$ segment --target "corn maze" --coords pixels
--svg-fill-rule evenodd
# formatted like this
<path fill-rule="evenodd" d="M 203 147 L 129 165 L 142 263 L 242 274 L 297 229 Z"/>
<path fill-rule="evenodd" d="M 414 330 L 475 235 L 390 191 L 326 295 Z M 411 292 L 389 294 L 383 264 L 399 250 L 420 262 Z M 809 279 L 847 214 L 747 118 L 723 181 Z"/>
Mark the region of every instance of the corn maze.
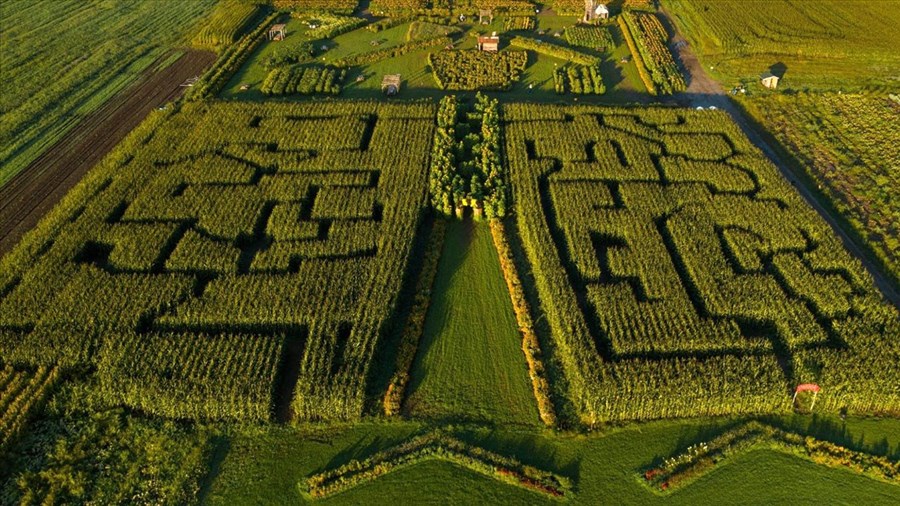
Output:
<path fill-rule="evenodd" d="M 272 419 L 275 407 L 300 419 L 347 419 L 360 416 L 368 370 L 378 338 L 394 307 L 422 210 L 426 207 L 427 158 L 433 135 L 434 111 L 431 105 L 386 105 L 346 102 L 312 105 L 190 104 L 136 133 L 85 180 L 0 265 L 0 353 L 10 365 L 94 366 L 105 395 L 114 401 L 171 417 L 255 420 Z"/>
<path fill-rule="evenodd" d="M 824 409 L 836 411 L 898 413 L 900 406 L 900 330 L 896 310 L 883 303 L 869 276 L 825 224 L 722 112 L 669 109 L 624 109 L 593 107 L 554 107 L 511 104 L 504 106 L 506 161 L 511 177 L 518 232 L 534 272 L 538 292 L 569 383 L 569 394 L 587 423 L 625 419 L 791 411 L 794 385 L 811 380 L 822 385 Z"/>

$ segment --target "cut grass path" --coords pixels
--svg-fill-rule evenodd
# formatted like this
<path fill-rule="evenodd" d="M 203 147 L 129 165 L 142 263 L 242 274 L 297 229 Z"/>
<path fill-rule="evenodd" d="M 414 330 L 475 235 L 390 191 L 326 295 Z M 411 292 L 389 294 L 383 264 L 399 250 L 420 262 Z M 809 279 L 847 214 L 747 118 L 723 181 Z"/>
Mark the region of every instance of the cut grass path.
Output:
<path fill-rule="evenodd" d="M 412 417 L 446 420 L 470 420 L 505 423 L 535 424 L 539 422 L 535 400 L 533 396 L 515 317 L 488 225 L 467 220 L 450 222 L 421 342 L 413 369 L 410 391 L 405 408 Z"/>

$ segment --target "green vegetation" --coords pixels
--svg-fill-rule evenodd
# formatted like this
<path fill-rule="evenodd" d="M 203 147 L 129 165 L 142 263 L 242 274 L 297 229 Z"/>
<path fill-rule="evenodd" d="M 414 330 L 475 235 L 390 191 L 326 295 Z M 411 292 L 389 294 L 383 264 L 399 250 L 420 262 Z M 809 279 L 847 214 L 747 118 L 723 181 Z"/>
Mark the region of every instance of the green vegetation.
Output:
<path fill-rule="evenodd" d="M 518 81 L 527 64 L 527 54 L 523 51 L 505 51 L 498 53 L 491 53 L 474 50 L 460 50 L 458 51 L 443 51 L 429 54 L 429 63 L 432 68 L 435 79 L 441 89 L 450 90 L 508 90 L 514 82 Z"/>
<path fill-rule="evenodd" d="M 782 77 L 781 87 L 796 89 L 826 88 L 847 90 L 863 86 L 882 85 L 893 86 L 891 77 L 900 73 L 900 53 L 896 49 L 896 28 L 900 23 L 900 10 L 890 8 L 882 1 L 874 0 L 795 2 L 784 0 L 754 2 L 751 8 L 742 0 L 664 0 L 663 5 L 672 13 L 705 67 L 728 86 L 737 81 L 756 82 L 761 74 L 771 70 Z"/>
<path fill-rule="evenodd" d="M 754 95 L 743 102 L 751 114 L 795 156 L 861 236 L 866 239 L 896 281 L 900 284 L 900 201 L 896 193 L 900 183 L 900 147 L 896 141 L 900 136 L 897 118 L 900 113 L 900 103 L 885 95 L 875 94 L 801 93 L 792 95 L 774 94 Z"/>
<path fill-rule="evenodd" d="M 482 420 L 500 423 L 533 424 L 537 422 L 537 412 L 528 379 L 525 361 L 521 351 L 521 340 L 488 225 L 466 221 L 451 221 L 447 227 L 447 234 L 417 360 L 414 364 L 406 407 L 410 415 L 417 418 Z"/>
<path fill-rule="evenodd" d="M 554 72 L 554 83 L 558 94 L 564 94 L 568 92 L 575 94 L 595 94 L 600 95 L 605 93 L 606 89 L 599 71 L 596 66 L 570 65 L 556 68 Z"/>
<path fill-rule="evenodd" d="M 0 369 L 0 456 L 2 456 L 5 448 L 25 427 L 30 417 L 34 415 L 39 409 L 59 377 L 59 369 L 51 367 L 39 367 L 34 370 L 19 370 L 7 365 Z"/>
<path fill-rule="evenodd" d="M 197 31 L 192 40 L 194 45 L 202 47 L 207 46 L 213 47 L 231 44 L 237 40 L 241 33 L 259 12 L 259 6 L 246 0 L 222 0 L 216 6 L 212 13 L 204 22 L 203 26 Z"/>
<path fill-rule="evenodd" d="M 52 214 L 0 263 L 0 284 L 5 295 L 0 305 L 0 352 L 13 365 L 65 364 L 71 366 L 96 365 L 106 393 L 116 402 L 175 417 L 267 419 L 277 376 L 299 377 L 293 398 L 282 399 L 298 419 L 354 419 L 362 414 L 365 380 L 380 330 L 391 316 L 418 223 L 426 202 L 426 159 L 432 136 L 433 108 L 428 105 L 384 105 L 346 102 L 312 106 L 192 103 L 151 125 L 82 182 Z M 143 349 L 158 361 L 131 362 Z M 276 342 L 282 335 L 296 344 L 279 347 Z M 228 357 L 225 362 L 205 358 Z"/>
<path fill-rule="evenodd" d="M 697 505 L 715 501 L 722 504 L 813 502 L 821 501 L 879 505 L 894 505 L 899 493 L 896 485 L 878 482 L 842 469 L 834 469 L 781 453 L 758 451 L 742 455 L 691 485 L 664 497 L 653 493 L 638 477 L 654 459 L 675 454 L 688 446 L 708 440 L 741 421 L 717 419 L 656 422 L 588 434 L 559 437 L 535 431 L 510 431 L 494 428 L 464 428 L 448 434 L 462 441 L 560 475 L 573 480 L 572 504 L 602 504 L 614 497 L 617 504 Z M 301 496 L 297 482 L 322 471 L 390 449 L 425 429 L 420 424 L 410 422 L 385 424 L 367 423 L 348 429 L 297 429 L 270 427 L 234 433 L 230 440 L 231 448 L 206 499 L 212 505 L 254 502 L 269 504 L 301 504 L 313 501 Z M 400 470 L 325 500 L 322 504 L 378 504 L 394 500 L 425 503 L 435 497 L 458 504 L 559 504 L 558 500 L 547 499 L 519 487 L 504 486 L 497 481 L 449 463 L 432 461 Z M 900 445 L 900 427 L 897 420 L 832 419 L 797 417 L 798 431 L 838 439 L 866 452 Z M 775 425 L 788 427 L 793 419 L 778 419 Z"/>
<path fill-rule="evenodd" d="M 632 46 L 632 53 L 640 68 L 646 69 L 642 75 L 648 90 L 652 94 L 672 94 L 686 89 L 686 84 L 682 75 L 667 44 L 669 36 L 655 13 L 633 12 L 626 11 L 619 16 L 620 26 L 628 41 Z"/>
<path fill-rule="evenodd" d="M 602 51 L 610 49 L 614 43 L 611 35 L 608 29 L 604 27 L 592 26 L 576 26 L 566 28 L 565 33 L 566 39 L 568 43 L 574 46 L 579 46 Z"/>
<path fill-rule="evenodd" d="M 517 223 L 569 386 L 569 397 L 587 425 L 610 420 L 745 413 L 786 412 L 792 409 L 790 390 L 798 383 L 815 381 L 831 394 L 820 399 L 816 410 L 899 413 L 900 395 L 894 385 L 900 382 L 884 364 L 900 361 L 899 342 L 881 336 L 900 335 L 896 309 L 883 303 L 866 271 L 843 247 L 823 220 L 813 212 L 722 112 L 684 110 L 554 107 L 513 104 L 504 106 L 506 157 L 515 194 Z"/>
<path fill-rule="evenodd" d="M 346 69 L 341 70 L 333 67 L 314 65 L 294 65 L 296 66 L 277 67 L 270 72 L 259 89 L 264 95 L 317 94 L 329 94 L 336 95 L 340 93 L 342 83 L 346 75 Z"/>
<path fill-rule="evenodd" d="M 536 39 L 521 36 L 517 36 L 510 40 L 510 45 L 537 52 L 538 53 L 583 65 L 595 65 L 599 62 L 598 58 L 575 49 L 570 48 L 560 45 Z"/>
<path fill-rule="evenodd" d="M 3 69 L 3 91 L 0 96 L 0 185 L 8 181 L 75 126 L 78 120 L 98 108 L 116 93 L 123 89 L 170 48 L 182 41 L 185 33 L 213 5 L 213 0 L 174 2 L 162 9 L 158 3 L 131 0 L 112 4 L 102 0 L 19 0 L 0 2 L 0 17 L 3 21 L 3 35 L 0 39 L 0 65 Z"/>
<path fill-rule="evenodd" d="M 752 421 L 728 431 L 707 442 L 702 442 L 692 445 L 680 454 L 665 459 L 661 465 L 647 470 L 643 475 L 648 484 L 661 491 L 670 491 L 690 484 L 722 464 L 745 452 L 767 449 L 801 457 L 822 465 L 848 468 L 874 479 L 900 484 L 900 464 L 886 457 L 851 450 L 836 444 Z"/>
<path fill-rule="evenodd" d="M 293 11 L 308 12 L 330 12 L 349 15 L 355 10 L 359 2 L 358 0 L 273 0 L 273 5 L 278 9 Z"/>

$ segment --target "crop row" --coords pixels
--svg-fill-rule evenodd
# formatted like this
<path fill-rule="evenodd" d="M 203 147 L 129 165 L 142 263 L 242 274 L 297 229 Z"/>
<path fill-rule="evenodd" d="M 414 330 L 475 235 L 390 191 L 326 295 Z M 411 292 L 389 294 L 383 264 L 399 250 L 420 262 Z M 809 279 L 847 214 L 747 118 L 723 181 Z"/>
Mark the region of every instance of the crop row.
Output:
<path fill-rule="evenodd" d="M 346 69 L 340 69 L 315 65 L 299 65 L 275 68 L 271 71 L 261 85 L 260 90 L 263 94 L 269 95 L 310 94 L 320 93 L 336 95 L 341 92 L 341 84 L 346 76 Z"/>
<path fill-rule="evenodd" d="M 339 16 L 321 13 L 311 15 L 303 10 L 292 14 L 296 17 L 306 20 L 314 20 L 317 27 L 309 29 L 304 35 L 310 40 L 323 39 L 329 39 L 337 36 L 357 29 L 367 24 L 366 19 L 348 16 Z"/>
<path fill-rule="evenodd" d="M 505 29 L 508 31 L 514 31 L 518 30 L 525 31 L 534 30 L 536 25 L 535 17 L 531 16 L 508 16 L 505 20 Z"/>
<path fill-rule="evenodd" d="M 568 92 L 575 94 L 594 94 L 599 95 L 605 93 L 606 90 L 601 75 L 596 66 L 570 65 L 562 67 L 558 67 L 554 69 L 554 83 L 557 94 L 564 94 Z"/>
<path fill-rule="evenodd" d="M 219 56 L 214 65 L 204 73 L 191 89 L 188 98 L 201 100 L 215 96 L 225 85 L 231 77 L 244 63 L 257 46 L 263 41 L 270 26 L 279 17 L 278 13 L 273 13 L 263 20 L 254 30 L 240 38 L 236 43 L 227 45 Z"/>
<path fill-rule="evenodd" d="M 574 26 L 566 28 L 565 32 L 565 36 L 568 43 L 575 46 L 579 46 L 601 51 L 605 51 L 614 46 L 612 37 L 608 29 L 604 27 L 590 26 Z"/>
<path fill-rule="evenodd" d="M 672 94 L 686 89 L 686 84 L 682 75 L 667 44 L 669 36 L 655 13 L 627 12 L 621 13 L 620 22 L 624 32 L 628 31 L 628 41 L 636 62 L 639 60 L 648 73 L 652 87 L 648 82 L 648 91 L 663 94 Z M 645 73 L 642 78 L 647 78 Z"/>
<path fill-rule="evenodd" d="M 527 64 L 527 53 L 523 51 L 505 51 L 501 53 L 489 53 L 481 51 L 467 50 L 453 50 L 433 53 L 429 54 L 429 62 L 435 79 L 441 89 L 448 90 L 507 90 L 511 88 L 514 82 L 518 81 Z"/>
<path fill-rule="evenodd" d="M 218 3 L 215 9 L 203 26 L 193 38 L 193 44 L 200 46 L 217 46 L 231 44 L 236 40 L 247 25 L 258 13 L 259 6 L 254 4 L 237 0 Z"/>
<path fill-rule="evenodd" d="M 26 370 L 18 370 L 6 364 L 0 371 L 0 455 L 11 441 L 23 428 L 35 409 L 39 409 L 40 405 L 47 397 L 60 374 L 59 368 L 50 366 L 41 366 L 32 371 Z"/>
<path fill-rule="evenodd" d="M 600 60 L 596 57 L 574 49 L 527 37 L 517 36 L 510 39 L 510 45 L 535 52 L 581 65 L 598 65 Z"/>

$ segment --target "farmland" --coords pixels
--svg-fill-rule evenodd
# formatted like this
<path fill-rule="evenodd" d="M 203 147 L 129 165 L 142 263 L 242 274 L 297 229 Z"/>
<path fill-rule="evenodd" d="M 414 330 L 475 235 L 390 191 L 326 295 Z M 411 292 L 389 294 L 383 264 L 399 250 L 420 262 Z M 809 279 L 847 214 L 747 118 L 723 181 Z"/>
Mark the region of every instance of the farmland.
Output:
<path fill-rule="evenodd" d="M 790 73 L 779 90 L 763 90 L 748 78 L 729 95 L 707 72 L 709 33 L 741 32 L 745 59 L 769 59 L 772 50 L 746 10 L 639 0 L 609 3 L 609 18 L 583 23 L 584 2 L 508 0 L 213 0 L 150 10 L 145 3 L 58 4 L 103 37 L 139 12 L 140 48 L 148 59 L 132 87 L 97 109 L 0 191 L 0 504 L 707 504 L 807 503 L 896 504 L 900 498 L 900 330 L 897 294 L 869 252 L 889 271 L 896 258 L 896 99 L 870 74 L 846 82 L 866 91 L 799 92 Z M 844 30 L 873 16 L 873 9 L 836 7 L 848 23 L 792 2 L 782 20 L 796 23 L 804 37 L 785 34 L 775 46 L 820 47 L 814 33 L 889 62 L 886 47 Z M 3 34 L 3 61 L 27 51 L 27 30 Z M 50 52 L 63 63 L 79 46 L 54 42 Z M 92 79 L 125 79 L 129 74 L 107 65 Z M 494 31 L 501 39 L 497 53 L 478 47 Z M 124 33 L 117 50 L 135 50 Z M 72 93 L 89 93 L 83 80 Z"/>
<path fill-rule="evenodd" d="M 14 0 L 2 2 L 0 13 L 4 23 L 0 53 L 4 70 L 4 91 L 0 96 L 0 168 L 0 183 L 5 183 L 64 135 L 85 115 L 96 109 L 117 92 L 128 86 L 142 72 L 179 41 L 214 2 L 210 0 L 174 3 L 166 9 L 158 9 L 152 2 L 122 1 L 114 8 L 108 8 L 103 1 L 57 0 L 28 1 Z"/>
<path fill-rule="evenodd" d="M 900 13 L 892 6 L 893 2 L 824 0 L 815 2 L 768 1 L 664 0 L 662 5 L 670 11 L 688 38 L 706 67 L 711 69 L 713 75 L 728 85 L 756 80 L 761 73 L 771 70 L 784 79 L 783 85 L 795 89 L 856 89 L 862 87 L 889 85 L 893 76 L 900 72 L 900 57 L 896 50 L 896 27 L 900 21 Z"/>

